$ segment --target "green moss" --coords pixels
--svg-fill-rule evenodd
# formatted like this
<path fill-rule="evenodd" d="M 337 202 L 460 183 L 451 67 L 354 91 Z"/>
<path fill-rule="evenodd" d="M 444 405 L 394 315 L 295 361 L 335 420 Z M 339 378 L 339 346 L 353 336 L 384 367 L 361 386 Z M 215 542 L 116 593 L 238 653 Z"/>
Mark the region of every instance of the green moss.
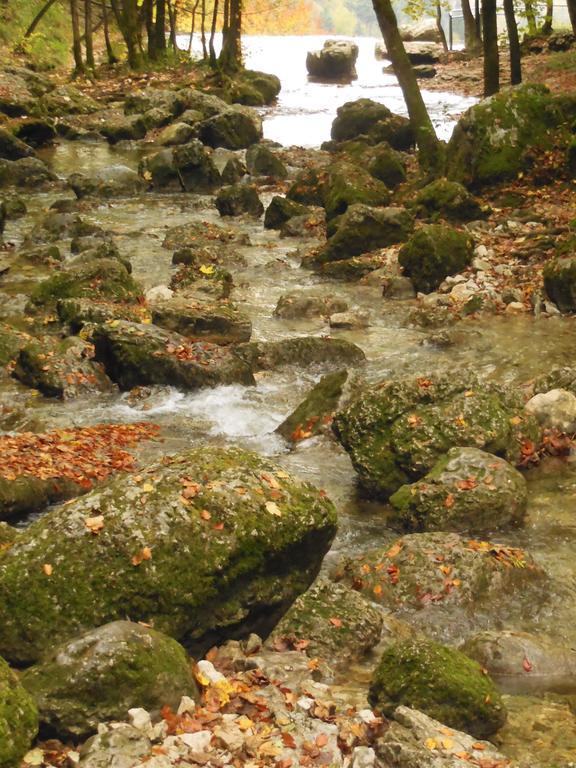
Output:
<path fill-rule="evenodd" d="M 21 685 L 4 660 L 0 657 L 0 768 L 15 768 L 29 748 L 38 731 L 38 713 L 32 698 Z"/>
<path fill-rule="evenodd" d="M 499 693 L 490 678 L 484 673 L 479 664 L 458 651 L 429 641 L 422 640 L 397 643 L 385 651 L 371 682 L 369 698 L 371 705 L 390 716 L 398 705 L 405 705 L 417 709 L 449 726 L 469 733 L 478 738 L 490 736 L 503 726 L 506 720 L 506 712 Z"/>
<path fill-rule="evenodd" d="M 398 256 L 399 263 L 403 268 L 404 274 L 411 278 L 416 290 L 426 293 L 434 291 L 447 276 L 460 272 L 471 263 L 473 252 L 473 239 L 468 235 L 443 225 L 428 225 L 417 231 L 401 249 Z"/>
<path fill-rule="evenodd" d="M 31 294 L 31 303 L 36 306 L 50 305 L 60 299 L 77 298 L 90 298 L 99 297 L 121 302 L 135 302 L 142 294 L 141 289 L 119 261 L 110 259 L 101 259 L 61 271 L 38 284 Z"/>
<path fill-rule="evenodd" d="M 338 163 L 329 168 L 325 187 L 324 202 L 327 218 L 331 219 L 344 213 L 352 204 L 359 203 L 371 206 L 385 206 L 389 204 L 391 195 L 386 185 L 376 179 L 363 169 L 350 163 Z"/>

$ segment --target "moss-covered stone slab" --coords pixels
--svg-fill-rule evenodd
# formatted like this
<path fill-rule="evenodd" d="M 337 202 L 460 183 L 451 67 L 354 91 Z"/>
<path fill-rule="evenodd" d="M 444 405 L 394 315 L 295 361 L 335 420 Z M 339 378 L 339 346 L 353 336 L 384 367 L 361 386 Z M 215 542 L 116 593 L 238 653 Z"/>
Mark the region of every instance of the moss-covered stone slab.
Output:
<path fill-rule="evenodd" d="M 522 459 L 522 443 L 526 438 L 538 444 L 541 432 L 534 418 L 525 412 L 522 397 L 513 390 L 490 383 L 478 381 L 473 375 L 455 376 L 430 374 L 405 380 L 385 381 L 358 393 L 344 409 L 337 413 L 334 422 L 335 434 L 352 459 L 362 491 L 369 496 L 386 499 L 401 486 L 419 479 L 429 472 L 442 455 L 454 447 L 474 447 L 502 457 L 514 465 Z"/>
<path fill-rule="evenodd" d="M 14 768 L 19 765 L 21 759 L 29 749 L 38 732 L 38 713 L 32 697 L 19 682 L 17 677 L 4 660 L 0 657 L 0 768 Z"/>
<path fill-rule="evenodd" d="M 414 145 L 414 135 L 408 119 L 394 114 L 384 105 L 369 99 L 361 99 L 346 103 L 337 109 L 337 116 L 332 124 L 331 135 L 332 139 L 339 142 L 354 139 L 362 135 L 367 135 L 372 144 L 376 144 L 385 141 L 398 150 L 406 150 Z"/>
<path fill-rule="evenodd" d="M 345 340 L 326 337 L 316 337 L 308 336 L 285 339 L 275 342 L 251 342 L 237 346 L 234 353 L 248 364 L 253 372 L 272 370 L 287 365 L 309 366 L 316 364 L 328 364 L 333 366 L 350 365 L 358 365 L 365 361 L 365 355 L 361 348 Z"/>
<path fill-rule="evenodd" d="M 441 457 L 429 473 L 418 482 L 403 486 L 391 496 L 390 501 L 395 510 L 395 519 L 405 528 L 416 531 L 446 530 L 481 532 L 521 524 L 526 513 L 527 503 L 527 488 L 525 479 L 515 468 L 502 459 L 475 448 L 452 448 L 445 456 Z"/>
<path fill-rule="evenodd" d="M 162 384 L 180 387 L 187 390 L 233 383 L 254 384 L 250 365 L 228 349 L 208 342 L 193 342 L 180 334 L 168 331 L 153 325 L 141 324 L 124 321 L 113 321 L 95 328 L 93 335 L 96 360 L 102 362 L 108 375 L 123 389 L 130 389 L 136 386 L 150 384 Z"/>
<path fill-rule="evenodd" d="M 450 727 L 457 728 L 479 738 L 491 736 L 506 723 L 506 710 L 499 693 L 492 681 L 477 663 L 458 650 L 425 640 L 402 641 L 386 649 L 372 678 L 370 686 L 369 700 L 372 706 L 386 715 L 392 715 L 398 704 L 419 710 Z"/>
<path fill-rule="evenodd" d="M 224 187 L 219 191 L 215 199 L 215 205 L 221 216 L 229 216 L 233 217 L 245 214 L 259 218 L 264 212 L 264 207 L 258 194 L 257 188 L 253 185 L 240 183 Z"/>
<path fill-rule="evenodd" d="M 389 205 L 391 198 L 391 194 L 385 184 L 370 174 L 367 170 L 350 162 L 338 162 L 328 168 L 324 191 L 324 203 L 327 218 L 331 219 L 344 213 L 351 205 L 360 204 L 376 207 Z"/>
<path fill-rule="evenodd" d="M 245 106 L 232 106 L 225 111 L 207 119 L 199 127 L 201 140 L 205 144 L 212 147 L 222 147 L 233 150 L 244 149 L 260 141 L 263 135 L 261 118 L 255 110 Z"/>
<path fill-rule="evenodd" d="M 474 242 L 471 236 L 450 227 L 442 225 L 426 225 L 417 231 L 399 251 L 398 260 L 406 276 L 410 277 L 416 290 L 425 293 L 429 293 L 435 290 L 447 276 L 455 274 L 466 268 L 472 262 Z"/>
<path fill-rule="evenodd" d="M 153 323 L 170 331 L 174 331 L 195 341 L 206 341 L 216 344 L 224 345 L 249 341 L 252 333 L 252 323 L 248 317 L 232 304 L 220 302 L 200 301 L 180 296 L 176 296 L 168 301 L 154 302 L 151 309 Z"/>
<path fill-rule="evenodd" d="M 326 429 L 331 425 L 334 413 L 337 409 L 342 397 L 345 385 L 349 377 L 348 370 L 341 370 L 326 375 L 315 385 L 301 404 L 277 427 L 276 431 L 288 441 L 293 442 L 311 437 Z"/>
<path fill-rule="evenodd" d="M 320 581 L 299 597 L 275 629 L 268 641 L 272 647 L 286 642 L 293 645 L 301 646 L 312 659 L 318 657 L 329 663 L 332 668 L 345 666 L 360 659 L 379 642 L 384 623 L 383 611 L 363 598 L 359 593 L 341 584 L 337 584 L 327 581 Z"/>
<path fill-rule="evenodd" d="M 142 161 L 139 168 L 140 173 L 155 189 L 178 190 L 197 193 L 211 193 L 221 185 L 221 176 L 209 153 L 199 140 L 195 139 L 188 143 L 177 147 L 164 149 Z"/>
<path fill-rule="evenodd" d="M 128 621 L 115 621 L 90 631 L 60 645 L 38 664 L 28 669 L 22 677 L 22 684 L 31 695 L 38 707 L 41 725 L 62 739 L 83 739 L 96 732 L 100 722 L 126 720 L 129 709 L 137 707 L 158 713 L 165 705 L 176 711 L 183 695 L 196 699 L 198 693 L 192 670 L 192 662 L 181 645 L 173 639 L 153 629 Z"/>
<path fill-rule="evenodd" d="M 308 214 L 310 210 L 308 206 L 302 204 L 276 194 L 272 199 L 266 211 L 264 221 L 264 227 L 267 229 L 280 229 L 288 221 L 295 216 Z"/>
<path fill-rule="evenodd" d="M 464 222 L 485 218 L 487 213 L 477 198 L 470 193 L 463 185 L 443 178 L 434 181 L 419 190 L 412 203 L 421 217 L 444 218 L 451 221 Z"/>
<path fill-rule="evenodd" d="M 136 475 L 117 479 L 84 497 L 52 511 L 27 528 L 0 560 L 0 650 L 8 658 L 23 664 L 36 661 L 55 644 L 81 632 L 121 618 L 146 622 L 199 653 L 220 641 L 256 632 L 267 635 L 292 603 L 313 581 L 336 530 L 336 511 L 324 493 L 288 474 L 271 462 L 245 450 L 203 447 L 185 454 L 167 457 Z M 103 519 L 97 533 L 87 521 L 97 515 Z"/>

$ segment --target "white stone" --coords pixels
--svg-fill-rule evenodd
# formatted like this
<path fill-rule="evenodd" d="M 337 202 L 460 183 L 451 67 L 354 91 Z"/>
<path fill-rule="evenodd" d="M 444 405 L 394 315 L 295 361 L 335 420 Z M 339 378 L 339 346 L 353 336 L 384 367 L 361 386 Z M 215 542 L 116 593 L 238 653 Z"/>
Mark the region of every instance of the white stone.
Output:
<path fill-rule="evenodd" d="M 298 707 L 304 711 L 309 711 L 314 704 L 314 700 L 311 698 L 303 696 L 297 702 Z"/>
<path fill-rule="evenodd" d="M 195 710 L 196 706 L 196 702 L 192 698 L 184 695 L 181 699 L 177 712 L 178 715 L 182 715 L 187 713 L 192 714 Z"/>
<path fill-rule="evenodd" d="M 206 752 L 210 747 L 212 736 L 212 732 L 208 730 L 203 731 L 199 731 L 195 733 L 184 733 L 179 735 L 178 738 L 189 748 L 196 752 Z"/>
<path fill-rule="evenodd" d="M 128 710 L 128 720 L 131 725 L 149 737 L 152 735 L 153 729 L 151 718 L 149 713 L 144 708 L 133 708 Z"/>
<path fill-rule="evenodd" d="M 223 747 L 233 753 L 240 751 L 243 747 L 245 742 L 245 735 L 238 726 L 236 726 L 232 723 L 226 723 L 221 726 L 216 727 L 214 730 L 214 737 L 218 745 Z"/>
<path fill-rule="evenodd" d="M 158 285 L 148 290 L 145 295 L 146 299 L 151 302 L 155 301 L 170 300 L 174 295 L 174 291 L 167 286 L 163 285 Z"/>
<path fill-rule="evenodd" d="M 485 245 L 481 244 L 474 249 L 474 255 L 480 258 L 484 258 L 488 257 L 489 253 L 488 249 Z"/>
<path fill-rule="evenodd" d="M 197 665 L 199 673 L 210 681 L 210 683 L 215 683 L 222 682 L 226 681 L 226 678 L 223 674 L 216 670 L 214 666 L 211 662 L 206 660 L 201 660 Z"/>
<path fill-rule="evenodd" d="M 374 749 L 365 746 L 355 747 L 352 757 L 352 768 L 373 768 L 376 764 L 376 754 Z"/>
<path fill-rule="evenodd" d="M 542 426 L 559 430 L 563 432 L 572 433 L 576 432 L 576 396 L 567 390 L 555 389 L 545 393 L 536 395 L 527 402 L 525 406 L 526 410 L 534 416 Z"/>
<path fill-rule="evenodd" d="M 508 314 L 516 314 L 521 313 L 525 311 L 525 307 L 523 303 L 515 301 L 508 303 L 505 312 Z"/>
<path fill-rule="evenodd" d="M 454 286 L 451 291 L 450 294 L 451 297 L 459 301 L 468 299 L 478 291 L 478 287 L 475 283 L 473 288 L 467 283 L 461 283 Z"/>
<path fill-rule="evenodd" d="M 362 709 L 357 712 L 358 717 L 365 723 L 369 723 L 373 722 L 377 719 L 375 713 L 370 709 Z"/>

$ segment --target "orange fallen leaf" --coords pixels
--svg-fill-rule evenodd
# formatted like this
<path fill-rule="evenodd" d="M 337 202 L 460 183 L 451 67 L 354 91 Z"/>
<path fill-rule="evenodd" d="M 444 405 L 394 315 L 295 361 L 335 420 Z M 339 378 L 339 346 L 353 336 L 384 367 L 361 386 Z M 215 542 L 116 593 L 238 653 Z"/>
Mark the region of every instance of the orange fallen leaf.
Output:
<path fill-rule="evenodd" d="M 50 576 L 52 575 L 53 571 L 53 566 L 47 563 L 43 565 L 42 569 L 45 575 Z"/>
<path fill-rule="evenodd" d="M 343 625 L 343 623 L 341 619 L 336 617 L 332 617 L 328 620 L 333 626 L 337 628 L 341 628 Z"/>
<path fill-rule="evenodd" d="M 134 566 L 138 566 L 144 561 L 152 559 L 152 552 L 149 547 L 145 546 L 136 554 L 132 557 L 131 561 Z"/>

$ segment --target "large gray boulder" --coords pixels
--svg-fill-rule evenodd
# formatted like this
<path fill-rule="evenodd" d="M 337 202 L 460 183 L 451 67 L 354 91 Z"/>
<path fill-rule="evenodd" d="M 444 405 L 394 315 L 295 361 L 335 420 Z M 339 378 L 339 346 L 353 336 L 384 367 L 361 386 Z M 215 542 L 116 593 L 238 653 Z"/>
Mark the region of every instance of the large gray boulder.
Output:
<path fill-rule="evenodd" d="M 203 143 L 215 148 L 222 147 L 233 150 L 237 150 L 247 148 L 259 141 L 263 135 L 261 118 L 255 110 L 249 107 L 235 105 L 201 123 L 199 127 L 199 134 Z"/>
<path fill-rule="evenodd" d="M 396 150 L 408 150 L 414 143 L 414 135 L 409 120 L 393 113 L 384 105 L 369 99 L 360 99 L 355 101 L 346 103 L 337 109 L 337 116 L 333 122 L 331 132 L 331 138 L 338 142 L 351 140 L 363 135 L 367 137 L 370 143 L 376 144 L 386 141 Z"/>
<path fill-rule="evenodd" d="M 447 276 L 455 274 L 463 270 L 472 262 L 474 242 L 470 235 L 445 225 L 426 225 L 415 232 L 405 245 L 399 251 L 398 260 L 403 269 L 404 275 L 410 277 L 415 289 L 420 292 L 429 293 L 435 290 Z"/>
<path fill-rule="evenodd" d="M 351 80 L 357 78 L 356 66 L 359 50 L 355 43 L 342 40 L 326 40 L 321 50 L 309 52 L 306 59 L 306 65 L 309 75 L 316 80 L 333 81 Z"/>
<path fill-rule="evenodd" d="M 11 161 L 6 159 L 0 159 L 0 188 L 4 188 L 15 187 L 35 190 L 49 187 L 58 181 L 58 176 L 49 169 L 46 164 L 37 158 L 31 157 L 26 157 L 18 160 Z"/>
<path fill-rule="evenodd" d="M 35 662 L 56 644 L 87 630 L 125 617 L 149 624 L 178 640 L 197 654 L 226 639 L 248 636 L 252 632 L 267 635 L 296 598 L 310 586 L 336 531 L 336 510 L 324 493 L 292 476 L 270 461 L 245 450 L 202 447 L 187 453 L 167 457 L 134 475 L 119 478 L 75 501 L 55 509 L 28 527 L 0 559 L 0 650 L 7 658 L 22 663 Z M 90 522 L 96 511 L 102 524 L 96 534 Z"/>
<path fill-rule="evenodd" d="M 109 166 L 90 175 L 75 173 L 68 178 L 68 183 L 78 199 L 86 197 L 101 197 L 105 198 L 130 196 L 146 191 L 146 182 L 139 176 L 137 172 L 123 165 Z"/>
<path fill-rule="evenodd" d="M 209 153 L 199 140 L 194 140 L 189 143 L 177 147 L 164 149 L 142 161 L 139 171 L 143 178 L 151 183 L 154 189 L 181 190 L 188 192 L 203 193 L 210 193 L 221 185 L 221 176 Z"/>

